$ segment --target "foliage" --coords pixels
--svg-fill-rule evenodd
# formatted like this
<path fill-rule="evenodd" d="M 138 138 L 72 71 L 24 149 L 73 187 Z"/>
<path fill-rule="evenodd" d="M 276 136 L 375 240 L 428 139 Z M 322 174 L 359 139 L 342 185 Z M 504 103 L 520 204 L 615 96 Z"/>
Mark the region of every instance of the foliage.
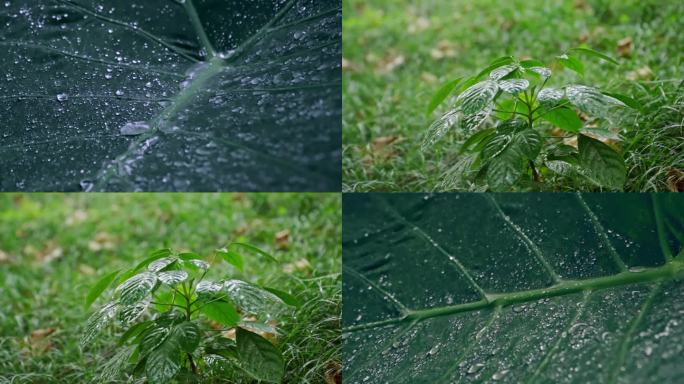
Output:
<path fill-rule="evenodd" d="M 457 164 L 451 171 L 460 173 L 460 180 L 477 179 L 494 190 L 506 190 L 518 182 L 528 172 L 535 182 L 540 182 L 546 172 L 566 173 L 573 172 L 584 176 L 599 186 L 611 189 L 621 189 L 626 181 L 626 170 L 621 153 L 601 140 L 617 136 L 610 130 L 610 114 L 617 108 L 639 108 L 639 104 L 628 96 L 604 92 L 594 87 L 579 85 L 547 87 L 553 68 L 566 68 L 583 75 L 585 66 L 578 56 L 582 54 L 618 64 L 615 60 L 589 48 L 574 48 L 558 56 L 550 66 L 533 59 L 519 60 L 511 56 L 500 57 L 476 75 L 465 80 L 460 85 L 461 92 L 450 105 L 452 109 L 430 125 L 421 149 L 428 150 L 453 127 L 469 136 L 460 149 L 469 164 Z M 445 92 L 443 87 L 434 97 L 428 110 L 429 114 L 453 92 Z M 598 126 L 599 119 L 605 119 L 609 126 Z M 447 175 L 445 181 L 459 180 L 452 175 Z M 576 141 L 576 147 L 567 144 Z"/>
<path fill-rule="evenodd" d="M 199 379 L 201 372 L 225 365 L 229 365 L 265 382 L 281 382 L 284 374 L 284 363 L 280 350 L 263 335 L 276 336 L 278 316 L 288 309 L 285 300 L 292 303 L 290 294 L 273 289 L 264 288 L 239 280 L 205 281 L 211 265 L 192 252 L 178 253 L 169 249 L 159 249 L 133 268 L 121 273 L 113 272 L 104 276 L 88 293 L 86 304 L 90 304 L 114 281 L 118 282 L 113 299 L 99 308 L 89 319 L 81 339 L 82 346 L 88 346 L 99 331 L 115 320 L 126 330 L 119 340 L 120 350 L 107 364 L 100 377 L 105 382 L 115 379 L 125 371 L 144 373 L 151 383 L 167 383 L 179 374 Z M 245 245 L 261 254 L 271 256 L 256 247 Z M 148 309 L 156 314 L 148 317 Z M 224 255 L 224 251 L 217 251 L 217 255 Z M 234 251 L 234 257 L 243 258 Z M 225 337 L 232 333 L 233 338 Z"/>
<path fill-rule="evenodd" d="M 554 383 L 679 383 L 684 372 L 681 362 L 684 339 L 684 194 L 536 193 L 508 193 L 374 194 L 345 194 L 344 199 L 344 383 L 526 383 L 531 384 Z"/>

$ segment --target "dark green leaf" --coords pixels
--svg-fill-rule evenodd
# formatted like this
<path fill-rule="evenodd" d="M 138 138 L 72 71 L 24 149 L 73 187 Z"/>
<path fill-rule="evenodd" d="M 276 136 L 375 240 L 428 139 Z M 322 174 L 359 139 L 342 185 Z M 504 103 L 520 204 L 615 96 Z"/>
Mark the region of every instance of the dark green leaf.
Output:
<path fill-rule="evenodd" d="M 561 55 L 556 59 L 565 67 L 581 75 L 584 75 L 584 65 L 579 59 L 574 56 L 568 55 Z"/>
<path fill-rule="evenodd" d="M 3 72 L 1 110 L 3 133 L 0 149 L 0 190 L 55 191 L 225 191 L 230 190 L 327 191 L 340 189 L 342 5 L 340 1 L 251 1 L 167 0 L 141 4 L 124 1 L 31 0 L 2 2 L 2 52 L 0 62 Z"/>
<path fill-rule="evenodd" d="M 187 321 L 180 324 L 176 325 L 172 332 L 173 332 L 171 337 L 175 338 L 183 351 L 189 353 L 193 353 L 199 345 L 201 335 L 199 327 L 196 322 Z"/>
<path fill-rule="evenodd" d="M 641 103 L 640 103 L 636 100 L 632 98 L 622 94 L 614 93 L 602 92 L 603 94 L 614 98 L 620 101 L 626 105 L 633 109 L 640 110 L 642 110 L 643 107 Z"/>
<path fill-rule="evenodd" d="M 461 81 L 463 77 L 459 77 L 443 85 L 435 94 L 430 101 L 426 113 L 429 116 L 453 91 L 457 87 Z"/>
<path fill-rule="evenodd" d="M 547 112 L 542 112 L 542 118 L 550 123 L 555 126 L 569 132 L 578 132 L 582 128 L 583 124 L 575 112 L 571 109 L 562 107 L 551 110 Z"/>
<path fill-rule="evenodd" d="M 684 229 L 684 194 L 459 193 L 431 194 L 344 194 L 343 340 L 343 376 L 345 382 L 406 384 L 423 383 L 627 383 L 654 384 L 678 382 L 684 371 L 679 352 L 684 344 L 684 325 L 680 319 L 684 306 L 684 261 L 677 255 L 684 245 L 674 234 Z"/>
<path fill-rule="evenodd" d="M 590 178 L 600 185 L 613 189 L 622 189 L 626 180 L 626 169 L 623 158 L 619 154 L 609 146 L 596 139 L 583 135 L 579 135 L 578 144 L 580 164 L 587 173 Z"/>
<path fill-rule="evenodd" d="M 110 285 L 118 275 L 120 270 L 116 270 L 104 276 L 96 283 L 93 286 L 89 291 L 86 297 L 85 304 L 86 308 L 90 306 Z"/>
<path fill-rule="evenodd" d="M 178 256 L 181 260 L 186 261 L 194 260 L 197 259 L 201 259 L 201 256 L 193 252 L 182 252 L 184 253 L 179 253 Z"/>
<path fill-rule="evenodd" d="M 277 262 L 277 261 L 274 256 L 273 256 L 269 253 L 257 247 L 247 243 L 238 242 L 234 242 L 230 244 L 229 243 L 228 249 L 236 247 L 244 249 L 252 252 L 262 256 L 273 262 Z"/>
<path fill-rule="evenodd" d="M 235 251 L 224 248 L 215 252 L 220 256 L 227 262 L 231 264 L 241 271 L 245 270 L 244 269 L 244 260 L 241 254 Z"/>
<path fill-rule="evenodd" d="M 233 305 L 225 301 L 214 301 L 204 306 L 201 310 L 202 313 L 208 317 L 208 318 L 228 327 L 234 327 L 239 323 L 240 317 Z"/>
<path fill-rule="evenodd" d="M 495 134 L 496 130 L 495 128 L 491 128 L 487 129 L 484 129 L 477 132 L 472 135 L 462 144 L 460 152 L 462 153 L 468 151 L 475 151 L 478 144 L 482 143 Z"/>
<path fill-rule="evenodd" d="M 168 337 L 155 349 L 151 351 L 147 357 L 145 368 L 147 379 L 153 384 L 166 384 L 181 370 L 181 347 L 177 338 L 173 337 Z"/>
<path fill-rule="evenodd" d="M 544 67 L 545 65 L 544 63 L 538 60 L 535 60 L 531 59 L 529 60 L 523 60 L 519 62 L 520 66 L 526 69 L 534 67 Z"/>
<path fill-rule="evenodd" d="M 141 333 L 148 329 L 153 323 L 152 321 L 143 321 L 132 326 L 121 336 L 118 342 L 118 345 L 122 345 L 132 338 L 137 336 Z"/>
<path fill-rule="evenodd" d="M 495 98 L 499 88 L 496 82 L 491 80 L 485 80 L 474 85 L 462 92 L 459 96 L 456 101 L 464 115 L 472 115 L 477 113 L 489 106 Z"/>
<path fill-rule="evenodd" d="M 269 292 L 270 292 L 280 298 L 285 304 L 296 307 L 301 307 L 301 301 L 294 296 L 287 292 L 280 290 L 268 287 L 262 287 L 262 288 Z"/>
<path fill-rule="evenodd" d="M 281 383 L 284 373 L 284 361 L 280 352 L 276 347 L 264 338 L 256 334 L 241 328 L 237 328 L 236 336 L 238 356 L 240 360 L 242 369 L 256 379 L 272 383 Z"/>
<path fill-rule="evenodd" d="M 618 62 L 614 59 L 606 55 L 591 49 L 587 48 L 580 47 L 576 47 L 569 50 L 569 51 L 574 52 L 578 52 L 586 54 L 595 57 L 600 58 L 613 64 L 618 65 Z"/>

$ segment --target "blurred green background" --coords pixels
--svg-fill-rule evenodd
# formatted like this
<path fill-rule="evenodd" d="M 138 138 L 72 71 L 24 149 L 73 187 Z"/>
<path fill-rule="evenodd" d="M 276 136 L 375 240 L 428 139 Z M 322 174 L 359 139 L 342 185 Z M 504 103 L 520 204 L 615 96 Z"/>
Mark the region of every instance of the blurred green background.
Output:
<path fill-rule="evenodd" d="M 566 49 L 584 44 L 618 59 L 619 67 L 585 57 L 586 76 L 582 79 L 571 71 L 555 72 L 549 85 L 575 83 L 595 85 L 602 89 L 632 95 L 646 107 L 641 115 L 627 114 L 621 122 L 622 147 L 629 172 L 629 179 L 625 187 L 627 191 L 684 190 L 684 89 L 681 76 L 684 41 L 684 2 L 676 0 L 469 0 L 344 0 L 344 42 L 343 65 L 343 178 L 345 191 L 430 191 L 438 189 L 444 173 L 457 162 L 459 144 L 464 138 L 452 132 L 424 154 L 419 150 L 420 143 L 430 123 L 442 109 L 426 117 L 426 108 L 431 97 L 442 84 L 461 76 L 472 76 L 494 59 L 506 55 L 550 61 Z M 583 180 L 558 178 L 548 185 L 548 190 L 595 190 L 594 186 Z"/>
<path fill-rule="evenodd" d="M 111 328 L 93 345 L 81 350 L 78 341 L 82 327 L 94 308 L 83 308 L 84 296 L 91 285 L 109 270 L 130 267 L 156 249 L 164 247 L 193 251 L 210 259 L 214 250 L 232 241 L 248 242 L 267 250 L 279 260 L 277 264 L 247 253 L 244 274 L 224 262 L 217 261 L 212 273 L 224 278 L 236 278 L 270 285 L 298 296 L 305 304 L 290 317 L 282 320 L 283 336 L 279 341 L 287 363 L 286 383 L 332 383 L 339 370 L 341 294 L 341 202 L 338 194 L 0 194 L 0 383 L 71 383 L 90 382 L 103 362 L 115 352 L 115 337 L 121 333 L 121 329 Z M 238 375 L 217 382 L 251 382 Z"/>

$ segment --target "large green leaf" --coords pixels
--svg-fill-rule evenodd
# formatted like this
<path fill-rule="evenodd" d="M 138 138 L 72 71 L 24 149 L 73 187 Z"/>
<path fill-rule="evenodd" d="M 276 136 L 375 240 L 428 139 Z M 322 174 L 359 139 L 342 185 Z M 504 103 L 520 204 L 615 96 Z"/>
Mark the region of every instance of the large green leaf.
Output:
<path fill-rule="evenodd" d="M 236 336 L 237 348 L 237 353 L 241 363 L 241 367 L 248 373 L 255 378 L 267 382 L 276 383 L 280 383 L 284 374 L 284 361 L 279 350 L 267 340 L 257 334 L 248 331 L 242 328 L 237 328 Z"/>
<path fill-rule="evenodd" d="M 582 128 L 583 124 L 577 115 L 572 109 L 561 107 L 546 112 L 542 112 L 542 118 L 557 127 L 565 131 L 572 132 L 578 132 Z"/>
<path fill-rule="evenodd" d="M 230 303 L 225 301 L 215 301 L 204 305 L 201 310 L 202 313 L 208 317 L 208 318 L 228 327 L 234 327 L 239 323 L 240 317 L 234 306 Z"/>
<path fill-rule="evenodd" d="M 680 383 L 684 370 L 681 359 L 684 342 L 684 252 L 684 196 L 672 194 L 523 194 L 352 194 L 344 196 L 344 268 L 343 273 L 344 383 L 549 383 Z"/>
<path fill-rule="evenodd" d="M 213 190 L 338 190 L 340 177 L 341 115 L 341 1 L 281 0 L 255 2 L 239 0 L 196 0 L 147 2 L 78 0 L 6 1 L 0 14 L 3 79 L 0 112 L 4 134 L 0 147 L 0 190 L 74 191 L 79 190 L 145 190 L 174 191 Z"/>
<path fill-rule="evenodd" d="M 541 149 L 542 139 L 539 133 L 532 129 L 524 129 L 519 131 L 514 131 L 510 133 L 500 133 L 491 140 L 485 147 L 483 151 L 483 155 L 494 153 L 489 160 L 489 164 L 487 170 L 487 180 L 490 187 L 494 190 L 500 190 L 508 188 L 517 181 L 522 174 L 522 169 L 524 161 L 529 160 L 535 160 Z"/>
<path fill-rule="evenodd" d="M 578 139 L 579 159 L 580 164 L 590 178 L 600 185 L 615 189 L 621 189 L 626 181 L 627 171 L 623 160 L 620 154 L 619 154 L 609 146 L 600 141 L 590 137 L 580 134 Z"/>
<path fill-rule="evenodd" d="M 430 115 L 454 90 L 461 82 L 462 78 L 460 77 L 446 83 L 441 87 L 438 90 L 434 95 L 430 101 L 426 111 L 426 115 Z"/>
<path fill-rule="evenodd" d="M 148 272 L 143 272 L 128 279 L 117 287 L 116 291 L 120 291 L 119 303 L 123 305 L 129 305 L 134 304 L 142 300 L 149 295 L 157 284 L 157 277 L 154 273 Z"/>
<path fill-rule="evenodd" d="M 460 106 L 460 108 L 465 115 L 472 115 L 477 113 L 489 106 L 494 99 L 499 89 L 496 81 L 490 80 L 486 80 L 475 84 L 464 91 L 459 95 L 456 101 Z"/>
<path fill-rule="evenodd" d="M 87 294 L 85 301 L 85 306 L 88 307 L 107 289 L 117 276 L 119 273 L 119 269 L 104 276 L 94 284 Z"/>

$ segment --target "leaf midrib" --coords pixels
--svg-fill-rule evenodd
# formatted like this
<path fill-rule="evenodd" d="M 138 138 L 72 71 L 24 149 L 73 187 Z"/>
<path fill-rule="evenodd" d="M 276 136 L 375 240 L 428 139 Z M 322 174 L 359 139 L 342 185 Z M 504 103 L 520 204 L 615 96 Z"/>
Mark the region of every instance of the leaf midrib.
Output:
<path fill-rule="evenodd" d="M 401 317 L 346 327 L 343 332 L 351 332 L 375 328 L 392 324 L 420 321 L 435 317 L 496 307 L 501 307 L 580 292 L 592 291 L 638 283 L 655 282 L 684 276 L 684 262 L 675 259 L 657 267 L 651 268 L 636 272 L 629 270 L 612 275 L 580 280 L 562 280 L 558 283 L 547 287 L 530 290 L 510 292 L 497 294 L 487 294 L 484 299 L 473 302 L 447 306 L 418 310 L 409 310 Z"/>

